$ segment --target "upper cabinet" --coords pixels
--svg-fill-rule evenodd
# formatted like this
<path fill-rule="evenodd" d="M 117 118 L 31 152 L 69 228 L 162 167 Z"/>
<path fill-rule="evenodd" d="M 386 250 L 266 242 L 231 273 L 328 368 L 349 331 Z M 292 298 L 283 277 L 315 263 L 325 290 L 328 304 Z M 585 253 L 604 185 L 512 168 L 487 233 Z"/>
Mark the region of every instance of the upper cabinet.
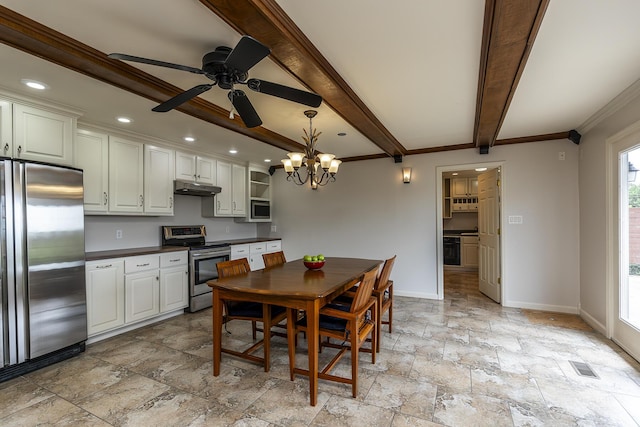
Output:
<path fill-rule="evenodd" d="M 0 103 L 0 136 L 2 140 L 2 154 L 7 157 L 44 162 L 63 165 L 73 165 L 73 137 L 77 116 L 68 113 L 14 103 L 2 99 Z"/>
<path fill-rule="evenodd" d="M 250 165 L 247 174 L 248 179 L 246 203 L 246 215 L 241 218 L 235 218 L 235 222 L 271 222 L 270 216 L 271 180 L 271 176 L 268 171 L 262 168 Z M 256 215 L 251 215 L 255 207 Z"/>
<path fill-rule="evenodd" d="M 175 155 L 173 150 L 163 148 L 150 145 L 145 145 L 144 150 L 144 212 L 152 214 L 173 214 L 173 194 L 174 158 Z"/>
<path fill-rule="evenodd" d="M 245 217 L 247 212 L 246 187 L 246 167 L 219 160 L 216 163 L 216 185 L 221 188 L 221 192 L 216 194 L 214 198 L 203 198 L 202 203 L 202 217 Z"/>
<path fill-rule="evenodd" d="M 179 152 L 175 152 L 175 178 L 178 179 L 188 181 L 193 181 L 207 184 L 216 185 L 216 160 L 191 154 Z"/>
<path fill-rule="evenodd" d="M 108 167 L 109 163 L 108 153 L 109 147 L 108 135 L 100 133 L 83 130 L 78 130 L 74 147 L 75 167 L 83 169 L 84 193 L 84 208 L 86 213 L 106 213 L 109 208 L 108 202 L 109 200 L 109 171 Z"/>
<path fill-rule="evenodd" d="M 460 197 L 477 196 L 478 192 L 478 181 L 477 177 L 473 177 L 469 178 L 453 178 L 451 181 L 451 189 L 452 197 Z"/>
<path fill-rule="evenodd" d="M 84 170 L 85 213 L 90 214 L 165 215 L 173 215 L 173 183 L 175 159 L 173 150 L 128 140 L 121 138 L 87 130 L 77 130 L 75 147 L 75 166 Z"/>

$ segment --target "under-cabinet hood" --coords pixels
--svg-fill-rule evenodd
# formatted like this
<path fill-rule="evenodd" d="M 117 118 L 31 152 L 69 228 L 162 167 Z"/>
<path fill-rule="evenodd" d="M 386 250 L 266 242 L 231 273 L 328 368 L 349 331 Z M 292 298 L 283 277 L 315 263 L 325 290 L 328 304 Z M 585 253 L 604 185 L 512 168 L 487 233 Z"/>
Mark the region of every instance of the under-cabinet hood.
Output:
<path fill-rule="evenodd" d="M 174 193 L 179 194 L 196 196 L 205 197 L 210 197 L 216 194 L 221 192 L 221 188 L 216 186 L 187 181 L 179 180 L 174 180 Z"/>

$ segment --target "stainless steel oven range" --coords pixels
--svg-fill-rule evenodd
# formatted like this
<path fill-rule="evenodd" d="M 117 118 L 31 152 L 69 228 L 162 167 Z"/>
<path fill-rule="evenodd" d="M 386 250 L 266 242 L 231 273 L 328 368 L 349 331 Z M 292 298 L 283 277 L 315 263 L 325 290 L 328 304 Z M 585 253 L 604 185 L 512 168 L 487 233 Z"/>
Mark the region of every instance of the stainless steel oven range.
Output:
<path fill-rule="evenodd" d="M 211 289 L 205 282 L 218 278 L 216 263 L 229 260 L 230 254 L 230 246 L 226 243 L 220 243 L 206 242 L 206 229 L 204 225 L 194 226 L 161 226 L 162 246 L 185 246 L 189 248 L 189 306 L 185 311 L 195 312 L 212 306 L 212 296 Z"/>

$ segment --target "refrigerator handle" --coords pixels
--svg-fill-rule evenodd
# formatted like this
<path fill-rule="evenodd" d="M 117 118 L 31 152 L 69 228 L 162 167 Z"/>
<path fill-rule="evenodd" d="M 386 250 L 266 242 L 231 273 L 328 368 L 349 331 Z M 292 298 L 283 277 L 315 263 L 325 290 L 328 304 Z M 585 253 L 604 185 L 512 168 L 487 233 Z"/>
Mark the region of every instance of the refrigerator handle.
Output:
<path fill-rule="evenodd" d="M 12 228 L 14 247 L 14 257 L 13 262 L 8 263 L 14 268 L 15 286 L 16 316 L 17 344 L 17 363 L 21 363 L 27 360 L 29 354 L 28 325 L 27 319 L 28 313 L 27 303 L 28 299 L 26 288 L 26 264 L 25 260 L 26 252 L 26 227 L 25 212 L 24 175 L 25 165 L 21 162 L 13 162 L 13 171 L 12 186 L 9 186 L 13 194 L 13 217 L 10 223 L 7 216 L 8 230 Z M 9 242 L 13 241 L 8 239 Z"/>

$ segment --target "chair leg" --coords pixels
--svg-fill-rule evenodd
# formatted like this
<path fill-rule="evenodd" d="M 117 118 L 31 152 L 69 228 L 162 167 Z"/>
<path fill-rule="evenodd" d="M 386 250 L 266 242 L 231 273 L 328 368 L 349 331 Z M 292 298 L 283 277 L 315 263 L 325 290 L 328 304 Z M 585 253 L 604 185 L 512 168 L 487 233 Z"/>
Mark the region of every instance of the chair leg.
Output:
<path fill-rule="evenodd" d="M 374 347 L 376 352 L 380 352 L 381 333 L 382 327 L 381 328 L 382 322 L 382 314 L 383 294 L 379 294 L 377 298 L 376 306 L 377 308 L 375 316 L 376 331 L 375 332 L 376 338 L 375 348 L 372 341 L 372 350 Z"/>
<path fill-rule="evenodd" d="M 297 345 L 297 337 L 296 326 L 295 324 L 297 319 L 298 318 L 294 317 L 297 310 L 287 308 L 287 330 L 288 350 L 289 360 L 290 380 L 293 381 L 294 379 L 295 357 L 295 352 Z"/>
<path fill-rule="evenodd" d="M 252 336 L 254 341 L 256 340 L 257 334 L 256 335 L 257 329 L 257 323 L 256 321 L 252 321 Z M 264 325 L 263 326 L 264 328 Z"/>
<path fill-rule="evenodd" d="M 392 331 L 392 325 L 393 305 L 393 283 L 392 283 L 389 288 L 389 301 L 390 301 L 388 313 L 388 317 L 389 333 L 393 332 Z"/>
<path fill-rule="evenodd" d="M 358 332 L 355 327 L 351 332 L 351 347 L 352 369 L 352 395 L 355 399 L 357 396 L 357 390 L 358 378 L 357 374 L 358 372 L 359 350 L 359 342 Z M 372 349 L 372 353 L 376 353 Z"/>

